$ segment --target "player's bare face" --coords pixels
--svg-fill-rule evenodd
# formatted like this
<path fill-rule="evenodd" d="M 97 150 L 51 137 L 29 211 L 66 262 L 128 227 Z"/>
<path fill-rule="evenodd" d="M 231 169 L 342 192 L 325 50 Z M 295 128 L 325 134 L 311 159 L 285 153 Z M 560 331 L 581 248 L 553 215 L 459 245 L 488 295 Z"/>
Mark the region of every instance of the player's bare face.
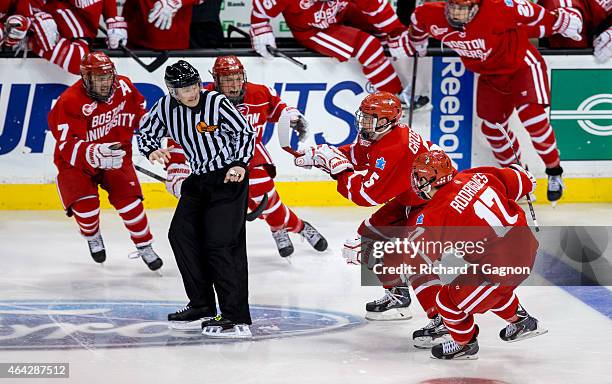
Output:
<path fill-rule="evenodd" d="M 222 93 L 231 99 L 235 99 L 239 97 L 242 91 L 244 83 L 244 73 L 238 73 L 219 77 L 219 87 Z"/>
<path fill-rule="evenodd" d="M 177 98 L 180 103 L 189 107 L 193 107 L 197 106 L 200 100 L 200 83 L 195 84 L 185 87 L 176 89 L 176 94 Z"/>
<path fill-rule="evenodd" d="M 91 77 L 91 85 L 93 93 L 97 94 L 103 98 L 109 97 L 112 90 L 114 79 L 114 73 L 106 73 L 104 74 L 93 74 Z"/>

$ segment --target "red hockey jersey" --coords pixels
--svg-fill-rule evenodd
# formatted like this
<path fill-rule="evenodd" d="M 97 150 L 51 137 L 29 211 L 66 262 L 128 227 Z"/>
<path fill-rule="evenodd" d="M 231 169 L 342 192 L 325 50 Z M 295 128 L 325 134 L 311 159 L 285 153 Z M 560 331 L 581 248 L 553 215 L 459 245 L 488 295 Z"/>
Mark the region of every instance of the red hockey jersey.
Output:
<path fill-rule="evenodd" d="M 128 46 L 158 50 L 181 50 L 189 48 L 189 39 L 190 27 L 192 16 L 192 7 L 203 2 L 203 0 L 182 0 L 182 6 L 173 17 L 171 28 L 167 30 L 161 30 L 155 27 L 154 24 L 148 22 L 148 16 L 150 12 L 157 0 L 128 0 L 123 7 L 122 15 L 128 24 Z"/>
<path fill-rule="evenodd" d="M 552 13 L 537 5 L 531 3 L 527 0 L 482 0 L 479 10 L 474 19 L 467 24 L 463 30 L 454 29 L 448 22 L 445 15 L 445 2 L 436 2 L 426 3 L 416 8 L 411 18 L 411 37 L 415 40 L 421 40 L 429 35 L 441 41 L 444 46 L 451 48 L 460 56 L 465 66 L 472 72 L 483 74 L 507 74 L 515 71 L 524 64 L 524 57 L 529 46 L 533 49 L 528 40 L 527 27 L 542 29 L 543 34 L 547 36 L 551 34 L 555 18 Z"/>
<path fill-rule="evenodd" d="M 359 138 L 357 142 L 339 148 L 355 167 L 355 171 L 341 173 L 337 179 L 337 191 L 346 198 L 361 206 L 374 206 L 381 205 L 397 197 L 399 202 L 406 206 L 420 206 L 426 202 L 419 198 L 411 187 L 411 171 L 413 161 L 419 154 L 430 150 L 432 143 L 425 140 L 417 133 L 404 124 L 400 124 L 381 139 L 373 142 L 365 141 Z"/>
<path fill-rule="evenodd" d="M 301 33 L 310 31 L 314 34 L 319 30 L 328 28 L 332 25 L 344 23 L 348 7 L 355 7 L 363 13 L 365 17 L 369 19 L 372 25 L 383 33 L 394 35 L 401 31 L 405 30 L 405 26 L 400 22 L 396 14 L 387 0 L 331 0 L 327 1 L 309 0 L 253 0 L 253 9 L 251 15 L 251 23 L 255 24 L 267 21 L 282 13 L 284 19 L 291 31 Z"/>
<path fill-rule="evenodd" d="M 501 267 L 532 267 L 539 244 L 528 226 L 526 215 L 516 201 L 533 190 L 534 185 L 526 174 L 511 168 L 479 167 L 457 173 L 452 181 L 441 187 L 410 225 L 421 226 L 425 230 L 416 238 L 429 243 L 426 254 L 432 260 L 440 260 L 442 247 L 429 246 L 435 242 L 442 244 L 455 244 L 455 250 L 459 246 L 465 246 L 466 242 L 483 242 L 479 245 L 474 245 L 471 250 L 465 249 L 463 259 L 471 263 L 486 264 Z M 515 281 L 516 276 L 493 276 L 494 281 L 517 285 L 521 281 Z"/>
<path fill-rule="evenodd" d="M 123 76 L 117 76 L 117 87 L 111 99 L 107 102 L 98 102 L 91 99 L 86 92 L 82 80 L 77 81 L 62 94 L 50 112 L 48 118 L 49 127 L 56 140 L 54 161 L 58 168 L 69 167 L 78 167 L 90 171 L 94 171 L 85 158 L 86 143 L 93 142 L 103 143 L 114 142 L 121 142 L 126 154 L 123 162 L 131 162 L 132 148 L 132 139 L 134 130 L 138 128 L 140 119 L 146 112 L 146 103 L 144 98 L 127 77 Z"/>
<path fill-rule="evenodd" d="M 105 20 L 117 16 L 117 2 L 113 0 L 48 0 L 43 10 L 53 15 L 57 22 L 61 32 L 63 33 L 61 25 L 66 25 L 71 32 L 63 34 L 68 37 L 82 37 L 92 39 L 97 36 L 100 23 L 100 17 L 103 16 Z M 67 10 L 72 12 L 65 12 Z"/>

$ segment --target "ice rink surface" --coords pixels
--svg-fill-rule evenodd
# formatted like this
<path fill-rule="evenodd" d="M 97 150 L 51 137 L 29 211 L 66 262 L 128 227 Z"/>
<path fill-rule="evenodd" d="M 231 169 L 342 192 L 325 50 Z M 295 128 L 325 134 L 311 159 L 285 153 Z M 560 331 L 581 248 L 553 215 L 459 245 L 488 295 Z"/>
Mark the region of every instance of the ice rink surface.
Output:
<path fill-rule="evenodd" d="M 505 323 L 490 313 L 476 317 L 481 330 L 479 361 L 434 361 L 428 352 L 412 347 L 411 333 L 428 322 L 418 303 L 413 303 L 411 320 L 395 322 L 365 322 L 364 303 L 383 295 L 382 287 L 360 287 L 360 268 L 346 265 L 339 252 L 344 239 L 351 236 L 362 219 L 372 211 L 358 208 L 299 208 L 295 211 L 328 238 L 329 250 L 319 254 L 293 235 L 296 251 L 289 263 L 279 257 L 267 227 L 261 220 L 248 225 L 250 280 L 250 300 L 256 313 L 253 329 L 262 337 L 254 341 L 209 342 L 196 334 L 186 337 L 174 335 L 163 327 L 163 317 L 186 303 L 181 280 L 166 238 L 172 210 L 148 211 L 156 249 L 165 262 L 162 278 L 147 270 L 143 262 L 126 258 L 134 248 L 116 212 L 102 212 L 102 231 L 107 249 L 107 261 L 103 267 L 93 263 L 73 221 L 58 211 L 0 212 L 0 362 L 70 362 L 70 379 L 0 379 L 0 383 L 191 383 L 439 383 L 610 383 L 612 379 L 612 326 L 609 309 L 612 301 L 610 289 L 593 290 L 598 306 L 590 305 L 560 287 L 520 287 L 517 291 L 525 308 L 550 330 L 547 335 L 507 345 L 497 335 Z M 541 225 L 612 225 L 612 205 L 565 205 L 536 207 Z"/>

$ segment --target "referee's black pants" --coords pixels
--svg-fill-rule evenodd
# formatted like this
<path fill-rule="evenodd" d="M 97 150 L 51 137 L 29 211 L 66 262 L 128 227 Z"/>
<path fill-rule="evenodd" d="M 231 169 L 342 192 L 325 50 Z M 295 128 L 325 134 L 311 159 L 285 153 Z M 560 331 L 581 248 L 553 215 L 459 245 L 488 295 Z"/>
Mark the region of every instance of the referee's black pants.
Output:
<path fill-rule="evenodd" d="M 209 307 L 213 316 L 216 311 L 215 290 L 217 295 L 221 312 L 224 317 L 236 323 L 251 324 L 248 300 L 248 275 L 245 222 L 248 196 L 248 173 L 241 183 L 223 183 L 228 168 L 201 175 L 190 175 L 182 184 L 181 195 L 169 231 L 169 240 L 177 262 L 191 307 Z"/>

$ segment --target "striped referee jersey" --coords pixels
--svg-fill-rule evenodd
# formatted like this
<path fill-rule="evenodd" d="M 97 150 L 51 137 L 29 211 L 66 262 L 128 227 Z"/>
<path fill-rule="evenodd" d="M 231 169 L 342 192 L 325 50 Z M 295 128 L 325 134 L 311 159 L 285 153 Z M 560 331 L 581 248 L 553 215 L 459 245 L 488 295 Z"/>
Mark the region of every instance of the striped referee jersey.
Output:
<path fill-rule="evenodd" d="M 181 145 L 190 164 L 192 172 L 198 175 L 222 169 L 228 166 L 240 165 L 246 169 L 254 151 L 256 131 L 223 94 L 215 91 L 202 90 L 200 94 L 200 103 L 195 107 L 191 108 L 181 104 L 170 95 L 166 95 L 157 101 L 146 116 L 141 120 L 138 138 L 138 144 L 141 154 L 148 158 L 150 154 L 161 147 L 161 139 L 168 136 Z"/>

